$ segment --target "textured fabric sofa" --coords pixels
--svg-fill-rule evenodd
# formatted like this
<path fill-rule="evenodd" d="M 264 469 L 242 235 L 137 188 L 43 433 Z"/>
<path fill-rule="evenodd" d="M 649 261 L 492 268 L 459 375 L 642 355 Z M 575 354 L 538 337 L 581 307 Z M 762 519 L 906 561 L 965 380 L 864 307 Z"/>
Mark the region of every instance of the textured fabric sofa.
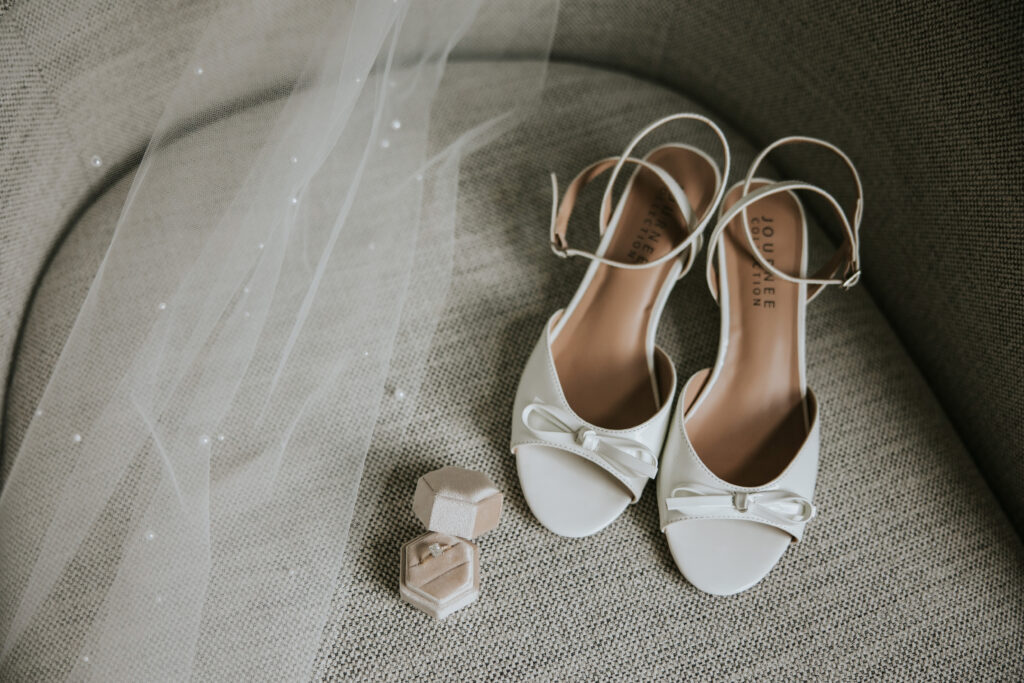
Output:
<path fill-rule="evenodd" d="M 1024 299 L 1017 274 L 1024 270 L 1024 224 L 1018 206 L 1024 181 L 1021 104 L 1023 8 L 1019 3 L 913 3 L 868 7 L 847 3 L 816 9 L 797 3 L 564 0 L 544 97 L 538 111 L 490 150 L 464 163 L 452 291 L 430 353 L 430 367 L 411 428 L 399 430 L 390 405 L 384 407 L 367 464 L 352 540 L 356 573 L 321 644 L 316 676 L 323 678 L 593 679 L 1024 679 L 1024 369 Z M 680 577 L 659 533 L 652 490 L 607 531 L 582 541 L 555 537 L 538 526 L 525 507 L 507 449 L 509 416 L 518 375 L 545 318 L 568 299 L 585 265 L 551 258 L 546 242 L 549 169 L 568 177 L 593 159 L 617 152 L 642 123 L 677 110 L 698 110 L 723 122 L 733 144 L 738 175 L 761 146 L 783 134 L 802 133 L 830 139 L 853 156 L 866 183 L 862 286 L 848 293 L 831 290 L 810 308 L 809 382 L 821 400 L 824 456 L 816 496 L 821 516 L 767 579 L 748 593 L 725 599 L 699 594 Z M 175 40 L 199 32 L 211 6 L 204 2 L 78 3 L 68 0 L 0 1 L 0 361 L 3 371 L 2 472 L 7 472 L 104 251 L 161 104 L 186 61 Z M 397 548 L 420 529 L 409 506 L 418 475 L 446 463 L 488 471 L 508 497 L 504 523 L 484 539 L 483 594 L 477 605 L 437 624 L 400 602 L 397 592 Z M 710 364 L 717 344 L 717 311 L 700 277 L 689 277 L 673 292 L 659 337 L 684 376 Z M 0 678 L 50 679 L 55 673 L 42 644 L 9 661 Z M 795 178 L 806 168 L 804 157 L 782 155 L 775 167 Z M 469 54 L 451 69 L 451 77 L 473 79 L 476 67 Z M 811 240 L 823 252 L 835 237 L 825 220 Z"/>

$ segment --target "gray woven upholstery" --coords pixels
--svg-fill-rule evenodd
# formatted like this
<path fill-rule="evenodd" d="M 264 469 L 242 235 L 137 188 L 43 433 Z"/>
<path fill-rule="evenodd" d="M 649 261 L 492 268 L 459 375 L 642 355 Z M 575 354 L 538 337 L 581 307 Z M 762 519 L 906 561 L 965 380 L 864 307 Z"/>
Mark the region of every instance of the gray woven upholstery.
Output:
<path fill-rule="evenodd" d="M 317 665 L 319 678 L 553 679 L 1024 679 L 1024 551 L 1012 525 L 1024 529 L 1024 303 L 1014 277 L 1024 266 L 1019 198 L 1024 179 L 1024 145 L 1020 131 L 1024 4 L 1002 2 L 949 5 L 920 2 L 868 7 L 849 3 L 813 10 L 799 2 L 563 0 L 553 59 L 605 68 L 553 65 L 544 108 L 489 156 L 479 155 L 465 165 L 452 293 L 431 351 L 431 366 L 410 428 L 387 405 L 370 453 L 351 546 L 356 574 L 349 592 L 339 592 Z M 698 107 L 727 124 L 742 166 L 757 147 L 785 133 L 818 134 L 853 155 L 866 182 L 865 287 L 851 293 L 828 292 L 810 308 L 809 378 L 822 404 L 823 456 L 817 498 L 822 515 L 761 586 L 732 599 L 699 594 L 680 578 L 658 532 L 653 489 L 606 532 L 580 542 L 557 538 L 541 529 L 526 510 L 507 448 L 509 414 L 518 374 L 547 314 L 567 302 L 584 264 L 553 259 L 544 244 L 549 169 L 569 177 L 594 158 L 617 152 L 636 128 L 659 114 Z M 136 163 L 193 43 L 216 4 L 202 0 L 90 3 L 67 0 L 0 0 L 0 369 L 5 375 L 0 473 L 7 471 L 111 234 L 131 176 L 112 184 Z M 483 593 L 480 603 L 437 625 L 398 600 L 397 548 L 421 530 L 409 507 L 417 476 L 446 463 L 477 468 L 489 473 L 508 496 L 504 523 L 481 540 Z M 716 309 L 697 274 L 686 279 L 672 296 L 659 336 L 683 376 L 711 362 L 717 340 Z M 73 623 L 35 634 L 32 646 L 0 673 L 0 679 L 48 680 L 58 673 L 48 656 Z M 777 167 L 840 188 L 844 177 L 799 155 L 782 155 Z M 267 64 L 290 65 L 299 55 L 278 51 L 268 35 Z M 112 568 L 104 558 L 83 558 L 97 582 Z M 823 232 L 813 233 L 819 251 L 829 249 Z M 235 95 L 249 95 L 244 77 Z"/>
<path fill-rule="evenodd" d="M 1021 99 L 1013 96 L 1024 72 L 1018 40 L 1024 28 L 1024 5 L 1010 1 L 957 5 L 921 2 L 864 7 L 849 3 L 818 10 L 791 0 L 781 3 L 649 0 L 564 0 L 553 52 L 554 59 L 603 65 L 662 82 L 696 99 L 759 145 L 795 132 L 823 136 L 848 150 L 864 173 L 868 196 L 864 247 L 867 286 L 921 370 L 1016 526 L 1024 528 L 1024 370 L 1024 302 L 1012 277 L 1023 268 L 1022 221 L 1015 207 L 1024 178 L 1024 137 L 1020 135 Z M 217 4 L 200 0 L 88 3 L 65 0 L 0 2 L 0 93 L 0 136 L 17 144 L 0 145 L 0 369 L 9 369 L 17 333 L 34 284 L 59 233 L 96 192 L 137 159 L 189 54 L 180 47 L 192 44 Z M 276 49 L 276 36 L 269 35 L 264 69 L 293 64 L 300 56 Z M 804 157 L 782 157 L 780 166 L 795 175 L 809 170 Z M 94 153 L 105 161 L 100 169 L 89 166 Z M 247 94 L 244 76 L 236 94 Z"/>
<path fill-rule="evenodd" d="M 398 418 L 399 404 L 386 403 L 369 456 L 351 546 L 355 577 L 348 591 L 338 593 L 318 662 L 318 677 L 326 679 L 653 679 L 964 678 L 1014 680 L 1024 676 L 1018 645 L 1024 638 L 1024 548 L 920 372 L 866 290 L 829 291 L 811 306 L 809 321 L 809 381 L 822 402 L 823 456 L 817 499 L 822 514 L 761 586 L 728 600 L 699 594 L 678 575 L 658 530 L 653 488 L 612 527 L 590 539 L 568 540 L 543 531 L 526 509 L 507 448 L 510 412 L 518 375 L 547 315 L 567 301 L 582 274 L 584 263 L 555 259 L 547 249 L 548 169 L 567 177 L 594 158 L 617 152 L 643 122 L 680 109 L 708 110 L 666 88 L 600 69 L 554 64 L 541 111 L 493 148 L 464 164 L 453 286 L 430 353 L 430 366 L 410 426 Z M 479 603 L 438 624 L 398 600 L 398 547 L 422 530 L 410 507 L 416 480 L 424 472 L 447 463 L 487 472 L 507 495 L 503 523 L 481 539 L 483 592 Z M 9 444 L 17 445 L 106 245 L 131 178 L 126 178 L 98 199 L 78 221 L 45 274 L 27 321 L 9 400 Z M 673 294 L 658 336 L 684 376 L 712 362 L 717 341 L 717 311 L 698 273 L 685 279 Z M 729 129 L 740 166 L 750 161 L 755 148 Z M 20 660 L 6 673 L 42 677 L 38 662 Z M 823 233 L 815 228 L 811 240 L 820 252 L 830 248 Z M 455 77 L 473 77 L 472 65 L 454 67 Z M 595 210 L 593 195 L 578 209 L 584 217 Z M 573 225 L 583 237 L 594 225 L 584 219 Z"/>

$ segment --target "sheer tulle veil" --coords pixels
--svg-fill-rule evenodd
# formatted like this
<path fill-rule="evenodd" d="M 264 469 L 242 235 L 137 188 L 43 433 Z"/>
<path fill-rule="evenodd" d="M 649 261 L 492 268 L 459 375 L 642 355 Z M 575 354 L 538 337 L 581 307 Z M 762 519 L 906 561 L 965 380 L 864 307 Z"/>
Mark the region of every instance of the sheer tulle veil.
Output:
<path fill-rule="evenodd" d="M 553 32 L 557 0 L 230 0 L 208 24 L 180 77 L 138 170 L 113 238 L 0 494 L 0 671 L 15 675 L 31 663 L 41 677 L 79 680 L 300 679 L 311 677 L 334 597 L 346 584 L 345 547 L 364 462 L 382 399 L 397 392 L 413 405 L 449 280 L 460 159 L 503 132 L 538 96 Z M 455 76 L 467 60 L 477 64 L 471 84 Z M 405 358 L 400 379 L 391 370 L 395 353 Z M 502 70 L 506 58 L 536 69 Z"/>

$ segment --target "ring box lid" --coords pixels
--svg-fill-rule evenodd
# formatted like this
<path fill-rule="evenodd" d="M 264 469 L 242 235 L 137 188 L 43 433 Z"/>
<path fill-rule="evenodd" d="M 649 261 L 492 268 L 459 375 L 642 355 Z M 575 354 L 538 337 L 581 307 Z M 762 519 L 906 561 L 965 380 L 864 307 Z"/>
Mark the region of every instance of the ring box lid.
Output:
<path fill-rule="evenodd" d="M 503 496 L 485 474 L 471 470 L 449 466 L 425 474 L 418 481 L 413 501 L 413 511 L 428 530 L 469 539 L 475 538 L 496 527 L 500 518 Z"/>

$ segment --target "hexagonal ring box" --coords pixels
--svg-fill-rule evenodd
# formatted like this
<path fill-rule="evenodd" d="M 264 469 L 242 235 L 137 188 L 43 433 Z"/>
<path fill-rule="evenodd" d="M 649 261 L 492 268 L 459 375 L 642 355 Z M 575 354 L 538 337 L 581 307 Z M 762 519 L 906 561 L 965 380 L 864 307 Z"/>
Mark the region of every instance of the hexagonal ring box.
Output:
<path fill-rule="evenodd" d="M 413 509 L 415 514 L 430 531 L 402 545 L 401 554 L 400 593 L 404 599 L 419 609 L 440 619 L 475 601 L 479 594 L 479 551 L 477 545 L 468 539 L 475 538 L 497 526 L 500 516 L 503 497 L 487 476 L 481 473 L 457 467 L 445 467 L 425 474 L 419 479 L 414 496 Z"/>

